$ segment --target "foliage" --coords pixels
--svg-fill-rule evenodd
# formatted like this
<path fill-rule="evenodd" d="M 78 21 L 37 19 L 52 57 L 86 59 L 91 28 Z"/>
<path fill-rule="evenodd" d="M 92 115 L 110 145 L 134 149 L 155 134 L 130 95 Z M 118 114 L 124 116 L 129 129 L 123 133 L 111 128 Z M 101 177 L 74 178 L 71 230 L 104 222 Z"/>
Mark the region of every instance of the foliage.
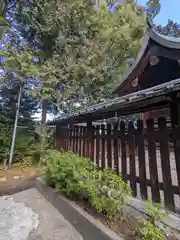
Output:
<path fill-rule="evenodd" d="M 13 164 L 14 168 L 15 167 L 25 168 L 32 167 L 34 164 L 32 156 L 28 156 L 28 157 L 23 158 L 23 160 L 19 162 Z"/>
<path fill-rule="evenodd" d="M 168 23 L 164 26 L 160 25 L 155 26 L 157 25 L 153 24 L 154 29 L 158 32 L 164 35 L 167 35 L 175 37 L 179 37 L 180 35 L 180 24 L 171 20 L 172 19 L 168 19 Z M 146 4 L 148 9 L 147 12 L 147 16 L 151 23 L 153 23 L 153 19 L 159 14 L 161 7 L 161 5 L 160 0 L 148 0 L 147 4 Z"/>
<path fill-rule="evenodd" d="M 22 129 L 17 128 L 17 135 L 15 144 L 14 155 L 14 162 L 22 162 L 28 156 L 33 156 L 37 153 L 38 149 L 38 143 L 35 139 L 33 134 L 29 132 L 28 128 Z M 6 159 L 9 155 L 10 147 L 11 143 L 12 127 L 11 128 L 7 130 L 4 127 L 6 126 L 1 125 L 2 133 L 1 131 L 0 140 L 1 145 L 0 150 L 0 160 L 6 160 Z"/>
<path fill-rule="evenodd" d="M 104 91 L 103 95 L 107 94 L 110 97 L 110 93 L 114 88 L 116 84 L 120 85 L 121 78 L 127 70 L 129 66 L 128 61 L 135 58 L 140 48 L 141 40 L 145 33 L 146 29 L 146 23 L 145 16 L 140 13 L 138 5 L 133 1 L 129 1 L 129 4 L 118 4 L 116 11 L 112 13 L 107 11 L 107 9 L 102 7 L 100 14 L 99 21 L 103 21 L 103 27 L 100 35 L 105 43 L 103 48 L 105 56 L 107 56 L 105 65 L 109 66 L 106 68 L 108 75 L 108 79 L 106 87 Z"/>
<path fill-rule="evenodd" d="M 104 169 L 106 170 L 99 171 L 98 174 L 98 179 L 95 180 L 96 185 L 93 185 L 94 187 L 90 189 L 91 201 L 91 203 L 98 211 L 106 213 L 109 217 L 114 217 L 123 210 L 124 205 L 127 200 L 127 195 L 130 195 L 131 193 L 130 187 L 123 181 L 121 177 L 116 175 L 116 174 L 113 170 L 109 169 Z"/>
<path fill-rule="evenodd" d="M 118 11 L 114 14 L 109 13 L 107 7 L 102 4 L 102 8 L 94 8 L 91 1 L 80 0 L 70 1 L 41 0 L 39 1 L 27 1 L 25 5 L 23 1 L 17 1 L 7 12 L 8 19 L 11 29 L 5 36 L 5 47 L 0 56 L 4 59 L 3 66 L 6 74 L 14 74 L 20 84 L 24 84 L 25 79 L 32 82 L 28 85 L 32 96 L 38 98 L 42 107 L 42 117 L 41 152 L 44 152 L 46 130 L 45 129 L 46 115 L 48 108 L 52 103 L 56 105 L 55 109 L 60 111 L 64 101 L 66 103 L 66 107 L 78 102 L 80 106 L 90 104 L 95 101 L 99 101 L 104 98 L 110 95 L 110 91 L 119 80 L 119 78 L 126 66 L 126 59 L 135 55 L 141 38 L 144 32 L 145 21 L 138 13 L 135 4 L 131 3 L 124 6 L 119 7 Z"/>
<path fill-rule="evenodd" d="M 19 50 L 10 45 L 6 44 L 5 43 L 5 47 L 0 53 L 0 57 L 4 59 L 4 61 L 0 63 L 2 68 L 6 74 L 4 74 L 4 81 L 9 80 L 8 75 L 13 78 L 17 79 L 18 84 L 24 84 L 25 79 L 36 77 L 37 77 L 38 73 L 38 67 L 37 69 L 36 64 L 33 60 L 33 57 L 35 57 L 34 53 L 27 48 L 23 48 Z M 2 82 L 2 78 L 1 76 L 1 80 Z"/>
<path fill-rule="evenodd" d="M 19 89 L 18 82 L 13 77 L 10 82 L 8 79 L 2 88 L 1 87 L 0 94 L 0 130 L 1 128 L 0 135 L 0 156 L 1 160 L 8 157 L 10 148 L 13 129 L 14 121 L 16 113 L 16 109 L 17 97 Z M 26 86 L 24 86 L 21 102 L 20 112 L 19 125 L 22 127 L 20 131 L 18 127 L 16 146 L 15 147 L 15 154 L 23 156 L 25 152 L 29 151 L 29 146 L 31 142 L 32 138 L 28 134 L 27 129 L 32 130 L 34 124 L 30 116 L 36 111 L 38 106 L 37 101 L 34 101 L 31 96 L 27 95 Z M 23 127 L 26 127 L 25 130 Z"/>
<path fill-rule="evenodd" d="M 5 17 L 7 6 L 9 2 L 9 0 L 0 0 L 0 38 L 1 38 L 3 34 L 5 29 L 6 29 L 7 25 L 7 22 L 5 21 Z"/>
<path fill-rule="evenodd" d="M 142 235 L 141 239 L 144 240 L 164 240 L 165 238 L 165 234 L 163 230 L 157 226 L 155 226 L 149 221 L 143 221 L 143 226 L 144 227 L 140 228 L 140 232 Z"/>
<path fill-rule="evenodd" d="M 54 151 L 48 151 L 47 155 L 45 160 L 46 164 L 44 175 L 45 180 L 51 185 L 54 186 L 61 192 L 68 196 L 81 198 L 87 200 L 97 211 L 105 213 L 109 217 L 115 217 L 116 214 L 121 211 L 123 207 L 127 200 L 127 196 L 131 194 L 130 187 L 113 171 L 109 169 L 103 170 L 103 171 L 96 169 L 92 162 L 87 159 L 74 154 L 70 152 L 67 153 Z"/>
<path fill-rule="evenodd" d="M 147 204 L 148 215 L 151 219 L 151 222 L 154 224 L 158 224 L 158 220 L 159 222 L 163 217 L 167 216 L 167 212 L 166 211 L 162 209 L 160 204 L 153 204 L 152 201 L 148 201 Z"/>
<path fill-rule="evenodd" d="M 135 4 L 131 3 L 120 7 L 117 12 L 113 14 L 109 13 L 107 7 L 101 3 L 102 8 L 94 8 L 90 1 L 59 1 L 57 5 L 55 1 L 49 1 L 47 0 L 34 3 L 28 0 L 26 6 L 21 2 L 17 3 L 11 18 L 12 24 L 16 22 L 15 28 L 20 32 L 21 36 L 28 45 L 39 54 L 40 63 L 47 61 L 46 66 L 55 66 L 58 70 L 55 74 L 58 80 L 58 86 L 55 87 L 56 91 L 51 94 L 51 100 L 54 93 L 54 100 L 59 106 L 63 100 L 70 104 L 75 101 L 80 102 L 87 102 L 98 101 L 104 93 L 109 94 L 110 88 L 114 87 L 113 83 L 119 81 L 119 75 L 122 74 L 122 69 L 126 66 L 125 62 L 127 57 L 136 55 L 140 40 L 144 33 L 145 21 L 139 14 Z M 55 82 L 54 73 L 43 80 L 43 92 L 38 91 L 43 95 L 47 93 L 48 89 L 52 88 L 52 81 Z M 26 10 L 21 12 L 22 8 Z"/>
<path fill-rule="evenodd" d="M 161 6 L 160 0 L 148 0 L 146 4 L 148 9 L 147 14 L 148 20 L 152 23 L 154 18 L 155 18 L 158 13 L 160 12 Z"/>
<path fill-rule="evenodd" d="M 7 158 L 8 154 L 11 141 L 11 129 L 8 124 L 4 124 L 0 123 L 0 162 L 6 158 Z"/>
<path fill-rule="evenodd" d="M 155 26 L 156 31 L 157 31 L 162 34 L 164 35 L 168 35 L 174 37 L 180 37 L 180 24 L 176 22 L 171 21 L 173 20 L 168 20 L 168 22 L 166 26 L 160 26 L 162 25 Z"/>
<path fill-rule="evenodd" d="M 167 214 L 163 209 L 162 211 L 160 204 L 153 204 L 152 201 L 148 201 L 147 204 L 147 208 L 148 220 L 141 220 L 139 221 L 140 225 L 140 227 L 139 229 L 142 236 L 141 239 L 144 240 L 164 240 L 165 238 L 165 232 L 163 228 L 160 224 L 160 220 L 164 217 L 168 215 Z"/>

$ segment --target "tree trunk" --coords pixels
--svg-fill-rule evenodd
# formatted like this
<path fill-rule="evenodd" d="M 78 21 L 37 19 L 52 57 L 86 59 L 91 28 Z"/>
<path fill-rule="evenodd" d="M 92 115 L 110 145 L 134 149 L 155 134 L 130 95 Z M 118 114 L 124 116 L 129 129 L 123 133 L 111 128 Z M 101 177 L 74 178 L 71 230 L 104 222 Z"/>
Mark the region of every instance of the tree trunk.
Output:
<path fill-rule="evenodd" d="M 45 149 L 46 139 L 46 125 L 47 109 L 47 101 L 43 99 L 42 102 L 42 108 L 41 123 L 41 130 L 40 143 L 41 149 L 40 164 L 42 163 L 44 153 Z"/>

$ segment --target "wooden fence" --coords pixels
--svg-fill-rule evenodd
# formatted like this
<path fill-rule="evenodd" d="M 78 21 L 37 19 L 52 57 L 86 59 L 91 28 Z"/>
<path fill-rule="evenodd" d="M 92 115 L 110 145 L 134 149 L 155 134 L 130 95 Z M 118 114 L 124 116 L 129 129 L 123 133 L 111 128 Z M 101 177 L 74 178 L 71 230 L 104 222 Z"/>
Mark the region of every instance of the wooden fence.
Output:
<path fill-rule="evenodd" d="M 90 158 L 98 167 L 103 168 L 109 167 L 113 169 L 129 183 L 133 191 L 134 196 L 144 199 L 151 199 L 155 202 L 159 202 L 171 211 L 179 211 L 180 205 L 180 127 L 175 126 L 171 128 L 168 128 L 166 118 L 162 117 L 158 119 L 158 125 L 155 127 L 153 119 L 148 119 L 145 124 L 139 119 L 136 130 L 134 127 L 133 122 L 129 122 L 127 127 L 123 121 L 116 124 L 99 125 L 93 126 L 90 123 L 87 127 L 79 126 L 75 126 L 71 128 L 57 126 L 56 131 L 56 146 L 58 150 L 63 149 L 67 151 L 71 151 L 80 155 Z"/>

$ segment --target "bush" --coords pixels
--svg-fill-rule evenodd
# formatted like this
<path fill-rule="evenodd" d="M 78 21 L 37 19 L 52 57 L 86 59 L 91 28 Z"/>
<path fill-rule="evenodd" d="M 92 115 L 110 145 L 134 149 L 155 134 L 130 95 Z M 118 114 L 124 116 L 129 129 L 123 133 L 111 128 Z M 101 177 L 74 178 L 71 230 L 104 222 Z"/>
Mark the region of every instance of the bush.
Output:
<path fill-rule="evenodd" d="M 91 203 L 98 211 L 106 213 L 108 216 L 113 217 L 119 212 L 123 210 L 124 204 L 126 203 L 128 194 L 129 195 L 131 195 L 131 190 L 129 186 L 123 181 L 121 177 L 116 175 L 116 174 L 113 170 L 109 169 L 104 169 L 106 170 L 98 171 L 99 177 L 100 178 L 96 179 L 93 191 L 91 193 Z"/>
<path fill-rule="evenodd" d="M 123 207 L 127 200 L 127 198 L 131 193 L 131 189 L 115 172 L 110 169 L 100 170 L 96 169 L 94 165 L 91 161 L 87 159 L 74 154 L 70 152 L 59 152 L 52 150 L 54 151 L 48 151 L 45 159 L 46 163 L 44 174 L 44 177 L 48 184 L 55 187 L 59 191 L 68 196 L 73 197 L 77 197 L 86 200 L 97 210 L 104 213 L 109 217 L 114 217 Z"/>
<path fill-rule="evenodd" d="M 160 223 L 160 220 L 164 217 L 168 215 L 166 211 L 162 210 L 160 204 L 153 204 L 152 201 L 148 201 L 147 204 L 147 212 L 149 219 L 144 219 L 139 221 L 139 228 L 141 235 L 141 240 L 164 240 L 166 235 L 165 233 L 165 229 L 163 227 Z"/>
<path fill-rule="evenodd" d="M 61 153 L 60 152 L 53 150 L 47 152 L 45 159 L 46 164 L 44 176 L 46 180 L 50 185 L 54 186 L 60 191 L 66 194 L 67 195 L 72 196 L 80 194 L 81 186 L 81 181 L 85 180 L 89 175 L 90 170 L 91 171 L 93 172 L 94 165 L 91 162 L 84 158 L 80 158 L 76 155 L 72 153 L 65 153 L 67 152 Z"/>

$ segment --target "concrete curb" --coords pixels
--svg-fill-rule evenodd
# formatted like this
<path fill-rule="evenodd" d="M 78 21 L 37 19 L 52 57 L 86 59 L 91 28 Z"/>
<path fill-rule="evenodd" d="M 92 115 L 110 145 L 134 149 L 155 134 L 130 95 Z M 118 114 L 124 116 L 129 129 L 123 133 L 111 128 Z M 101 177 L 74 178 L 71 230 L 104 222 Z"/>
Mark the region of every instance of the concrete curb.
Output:
<path fill-rule="evenodd" d="M 76 230 L 80 233 L 84 240 L 124 240 L 116 234 L 94 218 L 74 203 L 56 193 L 55 189 L 52 188 L 46 185 L 46 184 L 42 179 L 38 178 L 37 177 L 35 184 L 36 189 L 58 210 L 70 224 L 72 224 Z"/>

